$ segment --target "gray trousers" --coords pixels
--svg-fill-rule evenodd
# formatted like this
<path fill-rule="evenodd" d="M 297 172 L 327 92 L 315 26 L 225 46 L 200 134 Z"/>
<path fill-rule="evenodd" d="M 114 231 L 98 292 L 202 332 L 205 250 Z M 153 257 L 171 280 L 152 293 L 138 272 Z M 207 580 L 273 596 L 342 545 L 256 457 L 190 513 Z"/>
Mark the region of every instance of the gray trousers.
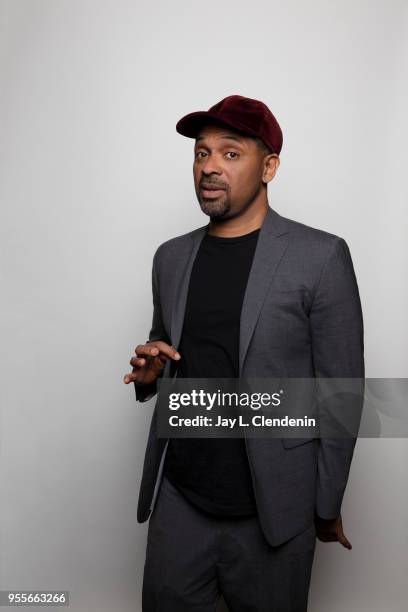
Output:
<path fill-rule="evenodd" d="M 164 476 L 149 523 L 142 596 L 143 612 L 215 612 L 218 600 L 222 594 L 231 612 L 306 612 L 311 573 L 316 543 L 316 537 L 314 525 L 283 544 L 272 548 L 265 540 L 257 517 L 223 518 L 213 517 L 202 512 L 189 503 Z"/>

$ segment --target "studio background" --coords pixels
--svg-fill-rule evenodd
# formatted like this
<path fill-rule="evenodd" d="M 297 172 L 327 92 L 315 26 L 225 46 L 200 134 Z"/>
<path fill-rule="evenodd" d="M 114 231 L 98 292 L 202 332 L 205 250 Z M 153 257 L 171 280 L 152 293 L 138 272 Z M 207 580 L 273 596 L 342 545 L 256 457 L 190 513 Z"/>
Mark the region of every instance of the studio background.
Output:
<path fill-rule="evenodd" d="M 136 345 L 146 339 L 152 319 L 151 268 L 153 252 L 163 241 L 205 224 L 192 184 L 193 142 L 175 132 L 176 121 L 189 111 L 206 109 L 227 95 L 238 94 L 263 100 L 277 117 L 285 134 L 280 167 L 268 190 L 269 203 L 279 214 L 344 237 L 349 245 L 359 285 L 364 317 L 366 377 L 406 377 L 408 360 L 407 221 L 407 123 L 408 5 L 398 0 L 208 2 L 204 3 L 59 0 L 0 0 L 0 165 L 2 292 L 0 589 L 69 589 L 72 612 L 139 612 L 147 526 L 136 523 L 136 505 L 148 428 L 154 402 L 136 404 L 133 386 L 122 383 Z M 345 532 L 354 546 L 351 552 L 336 544 L 317 544 L 308 609 L 314 612 L 404 612 L 407 594 L 408 441 L 404 439 L 359 439 L 342 509 Z"/>

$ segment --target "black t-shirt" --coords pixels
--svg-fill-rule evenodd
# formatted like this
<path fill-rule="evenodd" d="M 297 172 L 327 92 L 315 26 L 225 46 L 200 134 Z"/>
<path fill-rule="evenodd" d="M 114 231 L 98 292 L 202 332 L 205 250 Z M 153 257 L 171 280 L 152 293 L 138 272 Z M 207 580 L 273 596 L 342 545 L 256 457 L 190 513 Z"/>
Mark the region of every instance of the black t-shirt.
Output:
<path fill-rule="evenodd" d="M 188 378 L 237 378 L 239 374 L 239 343 L 241 310 L 248 278 L 259 233 L 259 228 L 245 235 L 229 238 L 213 236 L 207 233 L 200 244 L 192 269 L 187 298 L 185 316 L 179 350 L 181 357 L 177 376 Z M 212 514 L 233 516 L 250 515 L 256 513 L 256 507 L 244 438 L 182 438 L 170 439 L 165 461 L 164 472 L 167 477 L 185 496 L 191 503 Z"/>

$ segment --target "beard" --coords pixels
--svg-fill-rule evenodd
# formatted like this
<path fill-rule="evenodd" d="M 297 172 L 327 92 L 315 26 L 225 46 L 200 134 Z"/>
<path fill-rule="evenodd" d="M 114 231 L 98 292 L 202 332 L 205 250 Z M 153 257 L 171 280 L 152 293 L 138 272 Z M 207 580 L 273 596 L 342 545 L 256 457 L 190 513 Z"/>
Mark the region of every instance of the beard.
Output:
<path fill-rule="evenodd" d="M 202 212 L 208 216 L 212 219 L 221 219 L 225 217 L 230 211 L 231 207 L 230 202 L 226 194 L 217 199 L 208 199 L 200 197 L 198 199 Z"/>

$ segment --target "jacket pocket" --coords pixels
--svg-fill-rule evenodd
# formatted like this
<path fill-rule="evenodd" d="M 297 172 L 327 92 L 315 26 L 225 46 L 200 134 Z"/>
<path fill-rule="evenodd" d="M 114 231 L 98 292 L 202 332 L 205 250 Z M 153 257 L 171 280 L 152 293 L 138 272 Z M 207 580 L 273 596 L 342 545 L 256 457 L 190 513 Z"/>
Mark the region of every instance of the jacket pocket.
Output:
<path fill-rule="evenodd" d="M 313 442 L 316 438 L 281 438 L 282 444 L 284 448 L 288 449 L 299 446 L 304 444 Z"/>

